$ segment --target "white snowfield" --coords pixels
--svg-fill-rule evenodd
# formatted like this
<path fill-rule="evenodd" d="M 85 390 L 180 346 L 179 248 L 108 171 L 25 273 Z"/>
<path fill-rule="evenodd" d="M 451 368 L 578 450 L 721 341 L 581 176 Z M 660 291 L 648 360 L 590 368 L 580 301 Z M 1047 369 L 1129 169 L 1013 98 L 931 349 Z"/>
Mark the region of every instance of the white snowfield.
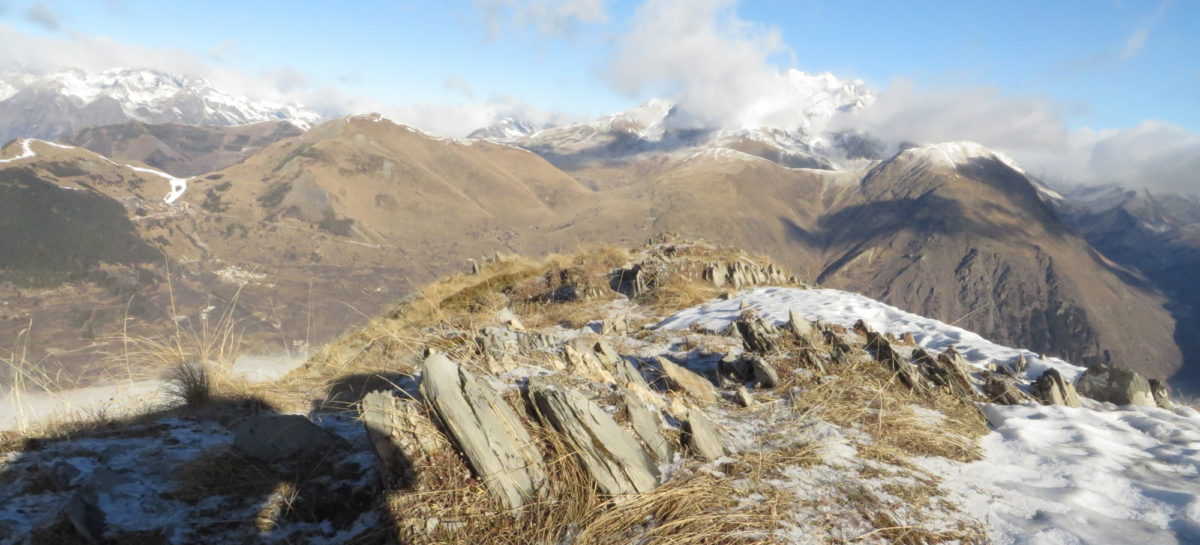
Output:
<path fill-rule="evenodd" d="M 1086 409 L 1032 404 L 1020 406 L 982 405 L 993 431 L 981 440 L 986 458 L 966 465 L 937 457 L 918 461 L 932 473 L 943 477 L 942 486 L 967 510 L 988 526 L 990 540 L 998 545 L 1043 545 L 1118 544 L 1159 545 L 1200 543 L 1200 412 L 1187 407 L 1169 410 L 1131 406 L 1118 407 L 1085 399 Z M 1031 362 L 1026 378 L 1038 376 L 1047 366 L 1056 368 L 1072 381 L 1083 369 L 1056 358 L 1041 357 L 1029 351 L 1000 346 L 968 331 L 898 309 L 857 294 L 827 289 L 762 288 L 745 291 L 727 301 L 714 301 L 680 312 L 658 324 L 659 329 L 686 329 L 695 326 L 720 331 L 739 316 L 742 303 L 777 323 L 785 322 L 791 309 L 811 320 L 848 326 L 861 319 L 875 330 L 897 334 L 912 333 L 919 345 L 939 351 L 953 344 L 977 367 L 991 361 L 1006 363 L 1023 353 Z"/>
<path fill-rule="evenodd" d="M 80 150 L 93 155 L 113 165 L 124 167 L 137 172 L 163 178 L 169 183 L 171 189 L 163 199 L 165 203 L 172 204 L 186 192 L 190 178 L 178 178 L 158 170 L 119 163 L 88 150 L 38 139 L 21 139 L 20 144 L 22 152 L 18 155 L 7 159 L 0 159 L 0 164 L 11 163 L 38 156 L 31 146 L 33 142 L 62 149 L 75 150 Z"/>

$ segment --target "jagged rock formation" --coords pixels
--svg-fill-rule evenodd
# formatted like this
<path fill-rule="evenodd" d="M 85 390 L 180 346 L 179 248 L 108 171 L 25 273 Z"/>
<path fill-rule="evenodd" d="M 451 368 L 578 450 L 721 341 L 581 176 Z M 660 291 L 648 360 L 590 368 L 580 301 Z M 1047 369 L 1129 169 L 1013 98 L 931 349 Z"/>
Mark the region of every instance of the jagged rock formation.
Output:
<path fill-rule="evenodd" d="M 1047 369 L 1034 383 L 1035 396 L 1044 404 L 1051 405 L 1064 405 L 1070 407 L 1082 407 L 1081 401 L 1074 386 L 1070 383 L 1065 381 L 1056 369 Z"/>
<path fill-rule="evenodd" d="M 519 509 L 527 502 L 536 498 L 538 490 L 546 478 L 541 453 L 534 447 L 533 440 L 512 408 L 486 383 L 478 380 L 468 371 L 441 354 L 433 354 L 425 359 L 420 390 L 442 424 L 496 498 L 510 509 Z"/>
<path fill-rule="evenodd" d="M 604 493 L 611 497 L 649 491 L 658 485 L 659 471 L 649 452 L 610 416 L 579 392 L 552 378 L 535 377 L 529 382 L 528 395 L 540 419 L 563 435 L 571 445 L 592 478 Z"/>

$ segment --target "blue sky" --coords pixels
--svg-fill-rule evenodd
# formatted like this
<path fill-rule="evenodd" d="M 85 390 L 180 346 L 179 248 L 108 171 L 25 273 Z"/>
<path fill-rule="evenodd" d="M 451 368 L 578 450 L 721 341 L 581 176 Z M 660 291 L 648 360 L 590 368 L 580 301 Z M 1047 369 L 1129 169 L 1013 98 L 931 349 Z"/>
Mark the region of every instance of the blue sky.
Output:
<path fill-rule="evenodd" d="M 229 92 L 299 101 L 326 114 L 377 111 L 433 132 L 458 136 L 507 115 L 550 124 L 591 118 L 634 106 L 653 96 L 673 100 L 708 124 L 744 123 L 749 102 L 776 96 L 790 69 L 832 73 L 844 80 L 861 78 L 879 99 L 850 126 L 889 141 L 975 140 L 1012 155 L 1044 178 L 1091 182 L 1114 181 L 1177 189 L 1200 190 L 1200 31 L 1200 2 L 1192 0 L 985 1 L 585 0 L 458 0 L 446 2 L 231 2 L 158 2 L 143 0 L 0 0 L 0 67 L 45 70 L 73 66 L 93 70 L 127 65 L 205 76 Z"/>
<path fill-rule="evenodd" d="M 518 3 L 492 2 L 167 2 L 117 0 L 111 1 L 7 2 L 3 22 L 24 33 L 45 36 L 87 34 L 147 48 L 186 51 L 213 64 L 233 67 L 251 75 L 283 72 L 301 77 L 311 87 L 330 87 L 347 96 L 364 97 L 384 104 L 429 103 L 455 104 L 505 96 L 544 109 L 590 116 L 625 108 L 649 97 L 616 92 L 605 78 L 606 65 L 639 3 L 585 1 L 578 4 L 600 5 L 603 16 L 554 22 L 547 26 Z M 776 65 L 811 71 L 830 71 L 842 78 L 862 78 L 874 89 L 883 89 L 900 77 L 923 89 L 994 87 L 1006 94 L 1048 97 L 1060 103 L 1067 127 L 1126 128 L 1151 117 L 1200 131 L 1200 3 L 1189 1 L 1161 2 L 860 2 L 742 1 L 732 8 L 741 21 L 777 28 L 786 47 L 769 58 Z"/>

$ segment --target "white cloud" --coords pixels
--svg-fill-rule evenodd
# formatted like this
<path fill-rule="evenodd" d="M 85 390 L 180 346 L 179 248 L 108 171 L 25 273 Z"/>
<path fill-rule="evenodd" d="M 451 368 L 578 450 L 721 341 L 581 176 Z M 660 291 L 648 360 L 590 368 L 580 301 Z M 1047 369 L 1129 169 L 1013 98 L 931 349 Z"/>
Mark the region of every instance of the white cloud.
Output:
<path fill-rule="evenodd" d="M 674 101 L 689 115 L 688 123 L 699 126 L 728 126 L 744 123 L 743 115 L 763 92 L 780 87 L 781 70 L 769 65 L 768 58 L 773 54 L 787 51 L 778 29 L 744 21 L 735 14 L 736 2 L 731 0 L 648 0 L 637 8 L 631 20 L 629 32 L 621 37 L 608 70 L 608 80 L 617 90 L 633 95 L 653 94 Z"/>
<path fill-rule="evenodd" d="M 436 134 L 457 137 L 463 137 L 476 129 L 484 127 L 506 117 L 511 117 L 539 125 L 568 123 L 582 120 L 577 117 L 557 112 L 543 110 L 510 97 L 501 96 L 465 104 L 452 105 L 428 103 L 386 106 L 379 110 L 396 121 L 408 124 Z"/>
<path fill-rule="evenodd" d="M 1145 27 L 1140 27 L 1133 32 L 1127 39 L 1121 52 L 1120 57 L 1123 61 L 1129 59 L 1137 55 L 1144 47 L 1149 36 L 1149 30 Z"/>
<path fill-rule="evenodd" d="M 39 2 L 30 6 L 25 12 L 24 16 L 26 20 L 46 29 L 54 31 L 60 30 L 61 24 L 58 17 L 46 6 Z"/>
<path fill-rule="evenodd" d="M 474 8 L 482 14 L 489 39 L 495 39 L 501 34 L 507 20 L 519 27 L 533 27 L 544 35 L 565 36 L 578 24 L 600 24 L 608 22 L 609 18 L 606 0 L 473 0 Z"/>
<path fill-rule="evenodd" d="M 445 78 L 443 85 L 447 90 L 456 92 L 468 98 L 474 98 L 474 90 L 466 81 L 463 77 L 456 75 L 450 75 Z"/>

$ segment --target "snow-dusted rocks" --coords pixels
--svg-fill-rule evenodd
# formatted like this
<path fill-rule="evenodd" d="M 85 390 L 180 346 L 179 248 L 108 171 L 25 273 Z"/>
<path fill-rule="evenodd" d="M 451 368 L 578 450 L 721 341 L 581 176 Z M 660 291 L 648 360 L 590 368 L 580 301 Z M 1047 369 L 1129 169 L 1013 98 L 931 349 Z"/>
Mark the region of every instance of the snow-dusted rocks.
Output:
<path fill-rule="evenodd" d="M 656 359 L 664 383 L 668 389 L 679 391 L 698 401 L 713 403 L 719 399 L 716 390 L 711 382 L 702 376 L 663 357 L 658 357 Z"/>

